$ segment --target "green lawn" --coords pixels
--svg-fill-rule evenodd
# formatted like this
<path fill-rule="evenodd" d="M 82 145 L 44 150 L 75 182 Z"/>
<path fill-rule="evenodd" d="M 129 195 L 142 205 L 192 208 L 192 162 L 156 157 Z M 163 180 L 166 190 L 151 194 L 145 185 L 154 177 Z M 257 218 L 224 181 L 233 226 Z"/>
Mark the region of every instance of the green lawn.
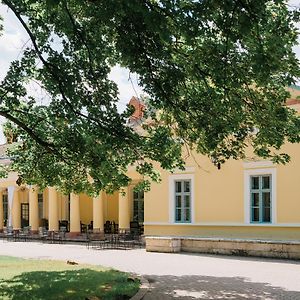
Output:
<path fill-rule="evenodd" d="M 108 269 L 87 265 L 70 265 L 65 262 L 57 261 L 24 259 L 4 256 L 0 256 L 0 299 L 25 300 L 29 300 L 64 299 L 68 300 L 83 299 L 90 299 L 94 300 L 103 299 L 128 299 L 136 293 L 139 287 L 139 282 L 129 277 L 128 274 Z"/>

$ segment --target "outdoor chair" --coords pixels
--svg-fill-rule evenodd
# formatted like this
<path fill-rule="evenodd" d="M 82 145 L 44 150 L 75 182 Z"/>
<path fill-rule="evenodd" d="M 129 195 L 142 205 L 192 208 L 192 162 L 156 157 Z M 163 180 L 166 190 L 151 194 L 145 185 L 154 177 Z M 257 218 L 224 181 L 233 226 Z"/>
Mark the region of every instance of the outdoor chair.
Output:
<path fill-rule="evenodd" d="M 52 233 L 52 241 L 50 242 L 55 243 L 60 243 L 62 244 L 65 240 L 65 232 L 67 231 L 63 230 L 58 230 L 60 231 L 54 231 L 50 232 Z"/>
<path fill-rule="evenodd" d="M 111 233 L 113 234 L 117 234 L 118 232 L 118 224 L 117 224 L 113 221 L 111 224 Z"/>
<path fill-rule="evenodd" d="M 132 233 L 126 232 L 125 233 L 121 233 L 117 236 L 119 237 L 118 239 L 119 245 L 118 243 L 119 248 L 124 249 L 130 249 L 134 248 L 134 235 Z"/>
<path fill-rule="evenodd" d="M 112 232 L 111 228 L 112 230 L 111 222 L 110 221 L 106 221 L 104 225 L 104 230 L 105 234 L 111 234 Z"/>
<path fill-rule="evenodd" d="M 139 233 L 139 235 L 134 235 L 133 238 L 133 248 L 137 248 L 135 247 L 142 248 L 143 246 L 143 242 L 142 237 Z"/>
<path fill-rule="evenodd" d="M 41 226 L 45 228 L 47 231 L 49 227 L 49 223 L 48 219 L 42 218 L 41 221 Z"/>
<path fill-rule="evenodd" d="M 4 232 L 4 237 L 7 241 L 12 240 L 12 241 L 15 240 L 15 236 L 14 231 L 12 226 L 7 226 Z"/>
<path fill-rule="evenodd" d="M 62 243 L 63 239 L 63 233 L 59 232 L 61 231 L 56 231 L 52 230 L 51 231 L 47 231 L 47 235 L 45 236 L 44 241 L 52 243 Z"/>
<path fill-rule="evenodd" d="M 81 234 L 82 233 L 86 233 L 88 229 L 88 225 L 83 223 L 80 221 Z"/>
<path fill-rule="evenodd" d="M 138 221 L 131 221 L 130 224 L 130 233 L 135 235 L 139 235 L 140 233 L 140 226 Z"/>
<path fill-rule="evenodd" d="M 45 227 L 39 227 L 39 239 L 43 241 L 44 242 L 46 241 L 48 236 L 48 232 Z"/>
<path fill-rule="evenodd" d="M 105 238 L 104 232 L 99 229 L 93 229 L 93 231 L 88 231 L 86 245 L 88 249 L 90 248 L 99 249 L 103 249 L 105 245 L 108 241 Z"/>
<path fill-rule="evenodd" d="M 21 240 L 26 241 L 31 239 L 32 238 L 31 231 L 31 226 L 26 226 L 28 227 L 25 227 L 18 232 L 18 239 Z"/>
<path fill-rule="evenodd" d="M 66 232 L 70 231 L 68 230 L 69 226 L 69 221 L 67 220 L 60 220 L 59 223 L 59 229 L 64 228 L 65 228 Z"/>

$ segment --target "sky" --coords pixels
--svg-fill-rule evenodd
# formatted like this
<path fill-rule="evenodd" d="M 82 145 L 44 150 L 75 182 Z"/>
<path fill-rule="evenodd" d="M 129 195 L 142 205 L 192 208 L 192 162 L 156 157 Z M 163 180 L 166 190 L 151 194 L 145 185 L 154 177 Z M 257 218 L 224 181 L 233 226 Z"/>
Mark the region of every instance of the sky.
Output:
<path fill-rule="evenodd" d="M 0 4 L 0 14 L 4 19 L 4 32 L 2 36 L 0 36 L 0 80 L 4 77 L 9 67 L 11 61 L 17 59 L 25 45 L 29 42 L 28 36 L 22 27 L 20 26 L 18 21 L 11 11 L 4 5 Z M 138 85 L 138 78 L 136 74 L 130 74 L 129 70 L 117 66 L 112 69 L 109 78 L 113 80 L 118 84 L 120 100 L 118 106 L 119 111 L 123 111 L 132 96 L 138 96 L 143 93 L 142 89 Z M 42 93 L 40 88 L 36 85 L 32 84 L 30 87 L 31 93 Z M 300 0 L 291 0 L 287 2 L 292 6 L 300 6 Z M 5 141 L 2 131 L 1 120 L 0 118 L 0 144 L 4 143 Z M 300 45 L 294 48 L 296 54 L 300 59 Z M 299 37 L 299 44 L 300 42 L 300 35 Z M 299 25 L 299 31 L 300 29 L 300 23 Z"/>
<path fill-rule="evenodd" d="M 29 41 L 28 36 L 12 12 L 5 6 L 0 3 L 0 14 L 4 20 L 4 31 L 2 36 L 0 36 L 0 80 L 3 79 L 9 67 L 10 62 L 18 58 L 23 49 Z M 118 107 L 119 111 L 123 111 L 132 96 L 139 96 L 144 93 L 138 83 L 138 75 L 130 73 L 128 69 L 122 68 L 118 66 L 112 68 L 109 78 L 117 83 L 119 91 L 120 100 L 118 103 Z M 37 84 L 31 83 L 29 87 L 30 93 L 34 94 L 39 94 L 41 100 L 43 96 L 41 88 Z M 5 140 L 3 135 L 1 122 L 4 120 L 0 118 L 0 144 L 4 144 Z"/>

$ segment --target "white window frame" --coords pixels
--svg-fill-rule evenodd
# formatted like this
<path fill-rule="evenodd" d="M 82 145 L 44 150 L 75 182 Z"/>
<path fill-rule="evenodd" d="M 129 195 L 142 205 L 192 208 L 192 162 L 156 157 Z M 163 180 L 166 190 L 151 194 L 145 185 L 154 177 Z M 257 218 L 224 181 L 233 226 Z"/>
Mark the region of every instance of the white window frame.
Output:
<path fill-rule="evenodd" d="M 182 225 L 189 225 L 194 223 L 195 219 L 195 211 L 194 198 L 195 190 L 194 179 L 194 175 L 192 174 L 178 174 L 176 175 L 170 175 L 169 178 L 169 223 L 173 224 Z M 191 215 L 191 221 L 189 222 L 176 222 L 175 219 L 175 182 L 178 181 L 182 181 L 185 180 L 189 180 L 191 183 L 191 190 L 190 195 L 191 207 L 190 205 L 191 212 L 190 217 Z"/>
<path fill-rule="evenodd" d="M 265 226 L 269 224 L 275 224 L 277 223 L 276 198 L 276 190 L 277 172 L 276 168 L 266 168 L 264 169 L 252 169 L 244 170 L 244 220 L 246 224 L 253 225 L 257 225 L 257 223 L 255 223 L 251 222 L 251 187 L 250 183 L 251 179 L 251 176 L 264 175 L 271 175 L 271 222 L 261 223 L 260 224 Z"/>

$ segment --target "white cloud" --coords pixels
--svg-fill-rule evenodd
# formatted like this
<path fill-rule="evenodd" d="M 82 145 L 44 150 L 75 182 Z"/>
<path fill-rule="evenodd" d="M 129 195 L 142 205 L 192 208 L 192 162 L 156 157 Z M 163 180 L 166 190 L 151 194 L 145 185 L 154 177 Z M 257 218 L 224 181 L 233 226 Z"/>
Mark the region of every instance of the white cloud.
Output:
<path fill-rule="evenodd" d="M 114 67 L 113 67 L 109 76 L 110 79 L 117 83 L 119 91 L 119 97 L 120 99 L 118 105 L 118 109 L 121 113 L 126 107 L 127 102 L 128 103 L 132 96 L 134 96 L 139 97 L 143 92 L 142 88 L 138 85 L 138 75 L 134 73 L 132 73 L 127 69 L 119 67 L 121 66 L 116 66 Z"/>
<path fill-rule="evenodd" d="M 0 36 L 0 80 L 3 79 L 8 70 L 11 61 L 17 59 L 23 47 L 26 43 L 28 41 L 28 37 L 23 29 L 19 24 L 16 18 L 11 11 L 7 10 L 6 6 L 0 4 L 0 14 L 4 20 L 3 27 L 4 25 L 4 31 L 2 36 Z"/>

